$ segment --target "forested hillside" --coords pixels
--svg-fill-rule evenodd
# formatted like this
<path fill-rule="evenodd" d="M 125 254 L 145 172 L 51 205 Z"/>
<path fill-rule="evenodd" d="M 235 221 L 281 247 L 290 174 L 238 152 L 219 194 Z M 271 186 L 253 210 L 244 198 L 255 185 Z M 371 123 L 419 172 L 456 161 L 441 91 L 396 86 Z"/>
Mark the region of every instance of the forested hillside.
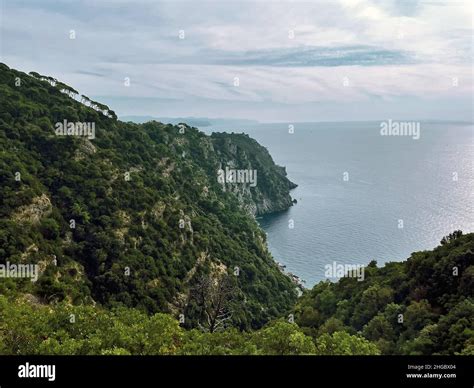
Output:
<path fill-rule="evenodd" d="M 147 355 L 153 354 L 170 355 L 297 355 L 305 354 L 328 355 L 430 354 L 474 355 L 472 282 L 473 278 L 472 262 L 474 235 L 470 234 L 454 239 L 432 251 L 418 252 L 405 262 L 388 264 L 379 269 L 373 263 L 366 268 L 368 278 L 363 282 L 344 278 L 337 283 L 321 282 L 305 294 L 296 307 L 296 323 L 292 323 L 292 315 L 270 322 L 261 329 L 243 332 L 233 328 L 206 333 L 199 329 L 185 330 L 179 320 L 168 314 L 159 313 L 152 316 L 136 309 L 121 307 L 106 309 L 98 305 L 72 305 L 64 301 L 48 305 L 41 303 L 30 295 L 18 295 L 0 296 L 0 354 L 126 354 Z M 463 268 L 456 281 L 446 276 L 446 270 L 452 271 L 452 267 Z"/>
<path fill-rule="evenodd" d="M 196 326 L 201 314 L 191 291 L 203 278 L 226 274 L 232 284 L 232 317 L 228 323 L 241 329 L 261 326 L 270 319 L 281 316 L 289 311 L 296 298 L 295 286 L 279 270 L 267 249 L 265 235 L 250 214 L 273 209 L 278 203 L 278 211 L 291 204 L 289 189 L 294 186 L 286 177 L 283 169 L 275 165 L 265 149 L 246 135 L 218 135 L 211 137 L 185 125 L 174 126 L 153 122 L 138 124 L 120 122 L 108 107 L 85 96 L 79 97 L 76 90 L 50 77 L 16 71 L 2 64 L 0 68 L 0 186 L 2 202 L 0 208 L 0 263 L 38 263 L 42 272 L 37 282 L 7 279 L 1 283 L 2 293 L 28 292 L 44 303 L 64 301 L 72 304 L 99 303 L 107 307 L 120 306 L 134 307 L 150 313 L 165 312 L 186 316 L 186 325 Z M 227 184 L 231 189 L 224 190 L 217 178 L 217 171 L 228 166 L 240 169 L 256 169 L 258 181 L 255 187 L 245 184 Z M 84 136 L 58 134 L 56 128 L 65 122 L 94 124 L 94 131 Z M 244 192 L 241 197 L 232 191 Z"/>
<path fill-rule="evenodd" d="M 442 239 L 440 246 L 432 251 L 415 252 L 406 262 L 391 262 L 380 268 L 372 261 L 365 269 L 365 279 L 361 283 L 354 278 L 343 278 L 336 283 L 321 282 L 299 300 L 296 309 L 297 321 L 305 333 L 315 338 L 341 331 L 360 335 L 377 345 L 382 354 L 474 354 L 474 234 L 463 235 L 458 231 Z"/>

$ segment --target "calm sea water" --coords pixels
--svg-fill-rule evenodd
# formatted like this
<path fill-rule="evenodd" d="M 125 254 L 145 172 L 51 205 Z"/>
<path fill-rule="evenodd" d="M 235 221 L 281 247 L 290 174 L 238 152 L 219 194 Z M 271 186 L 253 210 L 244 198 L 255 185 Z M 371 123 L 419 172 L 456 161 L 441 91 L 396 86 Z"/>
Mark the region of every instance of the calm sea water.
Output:
<path fill-rule="evenodd" d="M 308 288 L 324 278 L 324 265 L 336 262 L 342 264 L 365 264 L 374 259 L 380 264 L 389 261 L 400 261 L 409 257 L 412 252 L 435 248 L 443 236 L 457 229 L 467 232 L 474 231 L 473 201 L 474 193 L 473 151 L 474 141 L 472 125 L 455 123 L 421 123 L 421 138 L 380 136 L 380 122 L 351 123 L 308 123 L 294 124 L 294 134 L 288 134 L 288 124 L 264 124 L 235 128 L 202 128 L 206 132 L 223 130 L 247 133 L 268 149 L 277 164 L 286 166 L 289 178 L 300 186 L 290 193 L 299 202 L 287 211 L 263 217 L 258 220 L 268 236 L 269 247 L 275 259 L 287 266 L 287 270 L 304 279 Z M 290 228 L 292 219 L 294 227 Z"/>

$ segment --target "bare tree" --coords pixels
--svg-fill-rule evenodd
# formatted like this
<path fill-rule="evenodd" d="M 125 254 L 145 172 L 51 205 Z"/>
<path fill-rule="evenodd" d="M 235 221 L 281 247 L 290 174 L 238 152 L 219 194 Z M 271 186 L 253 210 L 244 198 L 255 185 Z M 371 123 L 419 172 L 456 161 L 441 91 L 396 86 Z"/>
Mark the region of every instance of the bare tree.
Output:
<path fill-rule="evenodd" d="M 192 291 L 192 297 L 200 308 L 203 322 L 199 319 L 198 324 L 201 329 L 206 332 L 215 332 L 225 329 L 225 323 L 232 318 L 232 313 L 230 304 L 236 292 L 236 288 L 235 283 L 227 273 L 215 275 L 204 275 L 200 277 Z"/>

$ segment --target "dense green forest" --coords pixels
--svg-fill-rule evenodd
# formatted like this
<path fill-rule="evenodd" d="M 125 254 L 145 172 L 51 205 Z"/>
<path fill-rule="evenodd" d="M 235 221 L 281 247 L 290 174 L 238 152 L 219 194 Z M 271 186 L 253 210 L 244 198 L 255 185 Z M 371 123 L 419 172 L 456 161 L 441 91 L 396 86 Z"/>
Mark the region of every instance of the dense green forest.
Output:
<path fill-rule="evenodd" d="M 36 264 L 39 269 L 38 279 L 4 277 L 0 278 L 0 354 L 319 354 L 474 354 L 473 317 L 474 235 L 457 232 L 442 239 L 440 247 L 428 252 L 416 252 L 405 262 L 389 263 L 379 269 L 374 261 L 365 268 L 365 281 L 345 278 L 336 283 L 323 281 L 297 299 L 297 287 L 278 267 L 267 249 L 265 233 L 260 229 L 253 215 L 286 209 L 293 204 L 288 190 L 296 186 L 287 179 L 285 169 L 275 165 L 267 150 L 246 135 L 218 133 L 209 136 L 184 124 L 174 126 L 155 122 L 139 124 L 121 122 L 108 106 L 94 101 L 52 77 L 24 73 L 0 65 L 0 265 Z M 215 172 L 224 167 L 258 170 L 258 185 L 221 185 Z M 71 136 L 57 133 L 54 128 L 63 122 L 95 124 L 93 136 Z"/>
<path fill-rule="evenodd" d="M 313 354 L 317 355 L 440 354 L 474 355 L 473 259 L 474 234 L 445 238 L 444 244 L 434 250 L 415 253 L 405 262 L 387 264 L 379 269 L 373 262 L 366 269 L 366 280 L 362 282 L 349 278 L 343 278 L 338 283 L 322 282 L 304 294 L 295 308 L 294 314 L 270 322 L 258 330 L 243 331 L 233 328 L 212 332 L 204 332 L 199 329 L 185 329 L 178 319 L 168 314 L 159 313 L 151 315 L 137 309 L 122 307 L 106 309 L 97 305 L 73 305 L 64 301 L 51 304 L 41 303 L 30 294 L 0 296 L 0 354 L 89 354 L 234 355 L 292 355 Z M 458 275 L 453 275 L 453 268 L 459 268 Z"/>
<path fill-rule="evenodd" d="M 38 282 L 20 281 L 2 283 L 3 292 L 18 291 L 30 293 L 47 302 L 67 301 L 72 304 L 99 303 L 107 307 L 126 306 L 150 313 L 163 312 L 185 315 L 188 327 L 196 326 L 201 314 L 191 291 L 202 278 L 217 273 L 227 273 L 235 284 L 232 300 L 231 326 L 246 329 L 260 327 L 270 319 L 282 316 L 290 310 L 296 299 L 295 285 L 277 267 L 266 246 L 266 237 L 246 207 L 254 199 L 253 214 L 264 199 L 278 210 L 292 203 L 288 192 L 293 185 L 287 178 L 284 169 L 276 166 L 266 150 L 246 135 L 216 135 L 211 137 L 183 124 L 176 126 L 153 122 L 142 124 L 124 123 L 106 106 L 82 96 L 81 102 L 76 100 L 77 91 L 50 77 L 16 71 L 2 64 L 0 68 L 0 187 L 1 193 L 0 220 L 0 261 L 38 263 L 43 271 Z M 232 162 L 232 168 L 258 169 L 258 186 L 246 188 L 242 195 L 223 189 L 217 179 L 217 170 Z M 54 128 L 65 120 L 71 123 L 94 123 L 94 137 L 57 135 Z"/>
<path fill-rule="evenodd" d="M 365 269 L 365 280 L 360 282 L 353 278 L 341 278 L 338 283 L 321 282 L 299 300 L 296 309 L 297 322 L 306 334 L 316 338 L 322 335 L 342 331 L 352 334 L 359 334 L 376 345 L 383 354 L 408 354 L 419 355 L 442 354 L 474 354 L 474 234 L 464 235 L 458 231 L 442 239 L 441 245 L 432 251 L 415 252 L 406 262 L 391 262 L 379 269 L 373 261 Z"/>

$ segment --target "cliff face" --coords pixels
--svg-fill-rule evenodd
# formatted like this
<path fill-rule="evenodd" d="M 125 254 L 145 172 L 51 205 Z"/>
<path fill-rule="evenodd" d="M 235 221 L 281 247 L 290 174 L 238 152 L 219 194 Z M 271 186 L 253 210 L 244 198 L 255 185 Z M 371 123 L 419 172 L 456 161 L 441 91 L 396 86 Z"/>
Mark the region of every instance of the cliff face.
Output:
<path fill-rule="evenodd" d="M 237 197 L 241 207 L 253 215 L 260 215 L 285 210 L 292 206 L 293 202 L 289 192 L 297 186 L 287 178 L 286 169 L 275 164 L 267 149 L 245 134 L 213 133 L 211 137 L 213 148 L 219 163 L 218 170 L 221 174 L 219 181 L 223 190 L 231 192 Z"/>
<path fill-rule="evenodd" d="M 192 322 L 196 315 L 188 306 L 188 297 L 199 277 L 219 267 L 235 278 L 236 288 L 232 324 L 244 328 L 261 326 L 270 319 L 284 315 L 296 299 L 295 286 L 279 270 L 267 249 L 264 233 L 250 215 L 285 209 L 292 204 L 288 189 L 293 186 L 285 176 L 284 169 L 274 165 L 269 153 L 255 141 L 243 135 L 216 134 L 211 137 L 184 124 L 176 126 L 153 122 L 138 124 L 120 122 L 108 107 L 85 97 L 79 98 L 76 91 L 52 78 L 35 73 L 25 74 L 0 64 L 0 198 L 0 263 L 21 261 L 30 246 L 35 246 L 35 251 L 27 256 L 30 263 L 51 262 L 45 259 L 55 257 L 54 264 L 48 264 L 37 282 L 2 282 L 3 291 L 11 287 L 47 301 L 67 300 L 73 303 L 89 303 L 93 300 L 106 306 L 124 305 L 152 312 L 160 311 L 186 315 L 186 322 Z M 227 168 L 250 171 L 235 175 L 235 182 L 218 173 Z"/>

